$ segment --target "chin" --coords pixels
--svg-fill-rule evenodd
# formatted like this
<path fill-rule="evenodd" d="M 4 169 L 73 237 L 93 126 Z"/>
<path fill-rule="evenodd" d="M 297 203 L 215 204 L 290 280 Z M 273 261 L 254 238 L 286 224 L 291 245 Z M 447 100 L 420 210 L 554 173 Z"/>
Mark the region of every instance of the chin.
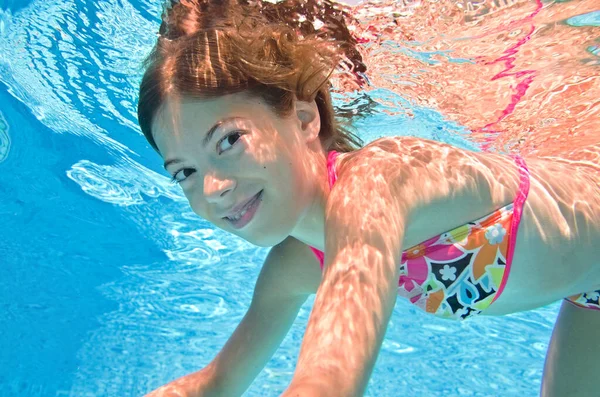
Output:
<path fill-rule="evenodd" d="M 257 246 L 262 247 L 269 248 L 267 247 L 272 247 L 279 244 L 289 236 L 280 236 L 270 235 L 262 234 L 264 235 L 250 237 L 244 236 L 240 236 L 250 243 Z"/>
<path fill-rule="evenodd" d="M 278 217 L 278 221 L 274 222 L 269 221 L 265 222 L 265 219 L 257 218 L 251 221 L 245 228 L 236 230 L 226 223 L 222 225 L 226 227 L 223 229 L 243 239 L 251 244 L 261 247 L 272 247 L 278 245 L 292 234 L 294 223 L 293 218 L 285 217 L 282 219 Z M 276 214 L 269 214 L 272 219 L 276 218 Z"/>

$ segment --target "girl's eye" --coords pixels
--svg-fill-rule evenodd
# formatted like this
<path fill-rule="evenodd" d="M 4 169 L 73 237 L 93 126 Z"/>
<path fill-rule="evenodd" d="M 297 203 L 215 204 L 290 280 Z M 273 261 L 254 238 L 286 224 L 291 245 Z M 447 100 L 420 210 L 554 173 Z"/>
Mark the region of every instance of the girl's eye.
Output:
<path fill-rule="evenodd" d="M 230 149 L 240 138 L 242 136 L 242 132 L 238 131 L 235 131 L 230 134 L 227 135 L 220 140 L 217 145 L 218 153 L 220 154 Z"/>
<path fill-rule="evenodd" d="M 190 168 L 185 168 L 181 170 L 176 172 L 173 176 L 172 180 L 170 181 L 173 183 L 180 183 L 182 182 L 195 172 L 195 170 Z"/>

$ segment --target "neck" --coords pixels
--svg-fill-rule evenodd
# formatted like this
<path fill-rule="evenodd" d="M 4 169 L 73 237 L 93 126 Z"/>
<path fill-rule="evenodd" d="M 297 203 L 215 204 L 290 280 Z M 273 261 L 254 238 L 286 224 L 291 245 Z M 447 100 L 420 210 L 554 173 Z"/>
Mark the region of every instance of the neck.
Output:
<path fill-rule="evenodd" d="M 310 180 L 315 181 L 311 187 L 313 192 L 310 204 L 304 213 L 302 217 L 292 232 L 293 237 L 324 252 L 325 240 L 325 212 L 327 200 L 330 192 L 327 164 L 327 152 L 316 153 L 312 161 L 313 165 Z"/>

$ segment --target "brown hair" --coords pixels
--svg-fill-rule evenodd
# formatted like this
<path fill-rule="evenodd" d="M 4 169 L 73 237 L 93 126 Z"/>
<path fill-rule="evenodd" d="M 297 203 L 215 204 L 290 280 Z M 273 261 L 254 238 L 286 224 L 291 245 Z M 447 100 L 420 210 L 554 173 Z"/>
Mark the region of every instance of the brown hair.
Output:
<path fill-rule="evenodd" d="M 246 0 L 170 0 L 164 11 L 156 45 L 146 60 L 146 70 L 141 82 L 138 109 L 138 118 L 141 129 L 151 146 L 158 151 L 151 128 L 153 118 L 169 96 L 182 96 L 204 99 L 242 92 L 263 99 L 280 118 L 289 115 L 292 109 L 294 95 L 300 100 L 316 102 L 321 118 L 320 140 L 325 149 L 349 152 L 362 145 L 361 140 L 346 128 L 335 114 L 330 93 L 331 85 L 329 78 L 342 58 L 357 57 L 355 42 L 345 26 L 341 11 L 328 1 L 311 0 L 300 2 L 286 1 L 275 4 L 257 1 L 251 4 Z M 325 21 L 325 29 L 316 31 L 312 22 L 316 20 Z"/>

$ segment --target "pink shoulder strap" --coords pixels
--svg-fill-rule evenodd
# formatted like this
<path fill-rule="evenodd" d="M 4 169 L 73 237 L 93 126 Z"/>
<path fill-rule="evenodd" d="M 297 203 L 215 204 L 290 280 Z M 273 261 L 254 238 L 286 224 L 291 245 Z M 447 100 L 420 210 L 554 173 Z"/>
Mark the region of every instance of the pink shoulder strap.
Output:
<path fill-rule="evenodd" d="M 335 151 L 329 151 L 327 158 L 327 162 L 328 178 L 330 189 L 334 185 L 337 179 L 337 173 L 335 167 L 335 161 L 339 153 Z M 321 269 L 323 269 L 324 263 L 324 253 L 321 251 L 311 246 L 309 246 L 315 255 L 320 264 Z"/>
<path fill-rule="evenodd" d="M 330 151 L 328 154 L 327 161 L 328 179 L 330 188 L 332 188 L 335 183 L 337 179 L 337 173 L 335 167 L 335 162 L 338 155 L 338 152 L 334 151 Z"/>

